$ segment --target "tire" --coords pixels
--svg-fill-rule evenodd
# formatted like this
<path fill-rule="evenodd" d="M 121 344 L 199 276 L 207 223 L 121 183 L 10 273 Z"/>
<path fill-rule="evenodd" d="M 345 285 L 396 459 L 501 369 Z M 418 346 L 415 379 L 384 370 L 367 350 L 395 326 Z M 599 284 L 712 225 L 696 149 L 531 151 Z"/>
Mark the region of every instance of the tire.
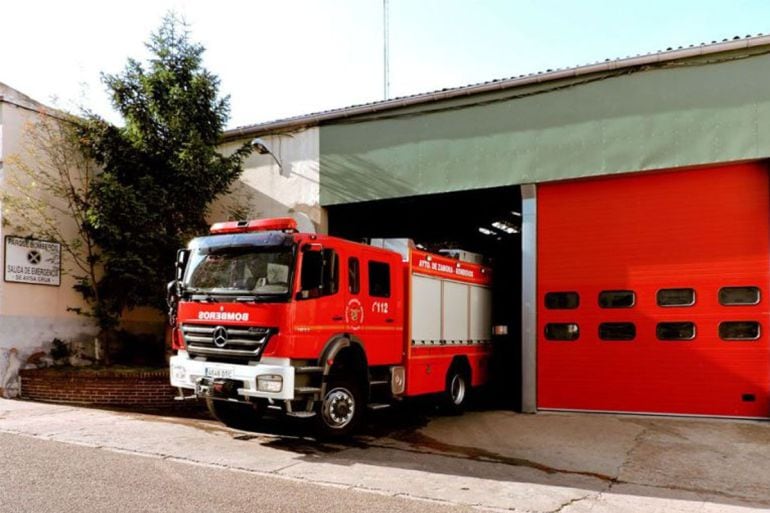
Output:
<path fill-rule="evenodd" d="M 445 389 L 443 396 L 443 405 L 449 414 L 459 415 L 463 412 L 467 403 L 470 390 L 470 380 L 468 374 L 461 367 L 453 366 L 447 374 Z"/>
<path fill-rule="evenodd" d="M 263 406 L 254 403 L 248 404 L 207 398 L 206 403 L 209 411 L 214 418 L 231 428 L 242 430 L 254 430 L 258 429 L 263 412 Z"/>
<path fill-rule="evenodd" d="M 320 403 L 319 410 L 316 416 L 319 433 L 323 438 L 340 438 L 347 437 L 354 433 L 360 423 L 363 416 L 365 406 L 363 402 L 360 386 L 352 380 L 333 380 L 328 383 L 325 395 Z"/>

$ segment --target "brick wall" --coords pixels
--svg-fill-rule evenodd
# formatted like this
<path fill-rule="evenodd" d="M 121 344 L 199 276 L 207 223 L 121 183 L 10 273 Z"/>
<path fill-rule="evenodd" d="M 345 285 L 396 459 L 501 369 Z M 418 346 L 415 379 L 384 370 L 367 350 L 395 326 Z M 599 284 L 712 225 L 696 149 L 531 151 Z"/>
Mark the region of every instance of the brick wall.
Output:
<path fill-rule="evenodd" d="M 168 408 L 180 403 L 173 400 L 178 391 L 169 385 L 169 369 L 135 372 L 100 370 L 101 371 L 83 370 L 74 371 L 55 369 L 31 369 L 20 371 L 21 383 L 21 397 L 29 400 L 70 404 L 153 408 Z"/>

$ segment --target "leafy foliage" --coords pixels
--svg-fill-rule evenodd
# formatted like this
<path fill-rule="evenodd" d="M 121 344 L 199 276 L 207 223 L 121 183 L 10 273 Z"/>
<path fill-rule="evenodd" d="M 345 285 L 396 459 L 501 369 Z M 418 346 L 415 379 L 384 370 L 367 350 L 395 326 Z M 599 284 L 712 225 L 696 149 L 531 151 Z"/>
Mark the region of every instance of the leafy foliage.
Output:
<path fill-rule="evenodd" d="M 204 47 L 191 41 L 186 24 L 170 13 L 146 45 L 152 56 L 146 65 L 130 58 L 122 74 L 101 76 L 111 95 L 112 104 L 125 120 L 125 126 L 116 127 L 94 113 L 87 113 L 85 122 L 78 127 L 83 149 L 104 169 L 93 184 L 93 195 L 88 217 L 89 231 L 102 251 L 103 274 L 97 285 L 108 318 L 117 319 L 123 310 L 137 306 L 152 306 L 163 310 L 166 283 L 170 278 L 175 253 L 189 238 L 205 229 L 207 209 L 214 199 L 226 192 L 242 171 L 242 163 L 251 150 L 246 144 L 228 156 L 218 153 L 217 147 L 229 114 L 229 98 L 218 96 L 219 79 L 201 66 Z"/>

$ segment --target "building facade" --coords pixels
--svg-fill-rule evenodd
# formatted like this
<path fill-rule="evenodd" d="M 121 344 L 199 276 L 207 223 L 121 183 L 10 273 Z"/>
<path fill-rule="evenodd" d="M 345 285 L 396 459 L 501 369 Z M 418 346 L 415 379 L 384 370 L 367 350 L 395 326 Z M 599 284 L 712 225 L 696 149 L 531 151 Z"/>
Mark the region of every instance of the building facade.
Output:
<path fill-rule="evenodd" d="M 67 150 L 56 142 L 59 123 L 66 123 L 66 114 L 38 102 L 0 82 L 0 256 L 3 262 L 3 278 L 0 282 L 0 397 L 13 397 L 19 394 L 18 371 L 49 352 L 56 339 L 68 344 L 74 361 L 85 362 L 84 356 L 93 359 L 100 350 L 96 337 L 98 330 L 91 318 L 77 313 L 88 309 L 82 298 L 73 287 L 77 282 L 76 277 L 82 273 L 59 241 L 77 240 L 77 227 L 64 202 L 49 186 L 61 187 L 62 181 L 56 182 L 57 173 L 66 172 L 76 188 L 84 172 L 65 154 Z M 152 309 L 138 308 L 125 313 L 121 320 L 120 328 L 135 334 L 151 334 L 162 337 L 164 330 L 164 317 Z M 58 236 L 52 237 L 41 234 L 53 225 Z M 64 161 L 74 163 L 65 168 L 60 167 Z"/>
<path fill-rule="evenodd" d="M 212 222 L 235 217 L 306 216 L 318 231 L 355 239 L 366 237 L 410 237 L 428 246 L 450 244 L 493 257 L 497 390 L 514 409 L 600 411 L 770 418 L 770 185 L 767 161 L 770 151 L 770 37 L 752 37 L 552 71 L 260 124 L 227 131 L 222 146 L 225 151 L 258 137 L 268 153 L 253 152 L 234 190 L 211 209 Z M 33 351 L 52 335 L 91 336 L 83 320 L 65 311 L 74 298 L 64 275 L 58 288 L 3 281 L 0 291 L 0 371 L 19 355 Z M 19 128 L 37 109 L 24 98 L 6 91 L 0 104 L 4 177 L 11 171 L 4 158 L 18 146 Z M 3 235 L 24 236 L 3 223 Z"/>
<path fill-rule="evenodd" d="M 0 285 L 0 395 L 10 398 L 18 394 L 18 371 L 32 354 L 49 349 L 54 338 L 92 345 L 96 330 L 89 320 L 67 309 L 82 307 L 82 298 L 73 290 L 74 280 L 72 275 L 62 271 L 67 265 L 62 265 L 60 248 L 42 241 L 33 239 L 30 231 L 8 205 L 3 204 L 0 210 L 0 251 L 3 261 L 4 275 Z M 44 162 L 29 162 L 36 157 L 29 152 L 29 133 L 41 118 L 56 115 L 54 111 L 4 84 L 0 84 L 0 187 L 5 195 L 13 188 L 9 184 L 20 177 L 20 167 L 48 165 Z M 71 237 L 74 227 L 65 225 L 71 221 L 62 219 L 64 233 Z"/>
<path fill-rule="evenodd" d="M 452 241 L 472 250 L 482 247 L 495 258 L 496 276 L 513 273 L 498 284 L 497 301 L 507 307 L 496 315 L 509 374 L 515 375 L 507 392 L 520 398 L 515 407 L 528 411 L 548 409 L 756 417 L 770 417 L 770 339 L 768 335 L 768 273 L 770 256 L 767 160 L 770 147 L 770 38 L 761 36 L 668 51 L 354 107 L 238 129 L 230 137 L 256 137 L 315 126 L 319 135 L 319 204 L 326 212 L 328 233 L 350 237 L 410 236 L 428 242 Z"/>

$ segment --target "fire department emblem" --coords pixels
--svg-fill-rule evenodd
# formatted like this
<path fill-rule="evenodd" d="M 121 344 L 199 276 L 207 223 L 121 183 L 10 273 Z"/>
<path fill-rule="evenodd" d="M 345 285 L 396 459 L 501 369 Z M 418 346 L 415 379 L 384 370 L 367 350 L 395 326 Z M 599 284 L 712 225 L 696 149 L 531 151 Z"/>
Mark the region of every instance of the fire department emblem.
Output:
<path fill-rule="evenodd" d="M 363 323 L 364 317 L 364 310 L 362 305 L 360 301 L 356 299 L 351 299 L 347 304 L 345 313 L 346 315 L 346 320 L 349 325 L 354 328 L 358 328 Z"/>

